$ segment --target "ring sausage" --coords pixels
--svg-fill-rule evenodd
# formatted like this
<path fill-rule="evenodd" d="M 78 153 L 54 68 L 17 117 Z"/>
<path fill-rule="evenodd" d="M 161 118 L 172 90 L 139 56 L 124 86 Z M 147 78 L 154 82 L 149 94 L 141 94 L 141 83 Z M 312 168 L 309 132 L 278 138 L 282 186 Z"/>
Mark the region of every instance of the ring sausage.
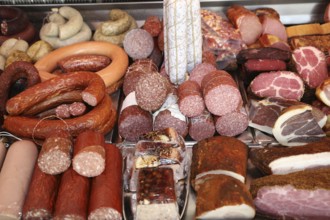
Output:
<path fill-rule="evenodd" d="M 54 70 L 56 66 L 58 61 L 63 59 L 69 56 L 79 54 L 95 54 L 108 56 L 112 60 L 111 64 L 97 73 L 104 81 L 107 87 L 113 84 L 123 77 L 125 73 L 128 66 L 128 57 L 124 50 L 118 46 L 107 42 L 97 42 L 91 41 L 89 42 L 85 42 L 73 44 L 65 47 L 60 48 L 48 54 L 39 60 L 35 65 L 39 72 L 42 81 L 55 77 L 56 75 L 49 73 Z"/>
<path fill-rule="evenodd" d="M 73 137 L 75 137 L 80 133 L 88 129 L 92 129 L 101 133 L 105 134 L 110 131 L 113 127 L 115 123 L 117 114 L 115 109 L 112 105 L 110 97 L 106 95 L 99 104 L 87 113 L 81 116 L 75 118 L 67 119 L 63 121 L 59 120 L 52 120 L 46 119 L 41 122 L 39 118 L 35 118 L 20 116 L 8 116 L 5 118 L 3 127 L 8 131 L 18 136 L 23 137 L 36 138 L 40 139 L 44 139 L 54 132 L 53 131 L 57 129 L 62 130 L 68 130 Z"/>
<path fill-rule="evenodd" d="M 26 28 L 22 31 L 18 33 L 12 35 L 4 36 L 0 36 L 0 44 L 1 44 L 5 41 L 11 38 L 21 39 L 26 41 L 30 43 L 31 42 L 32 42 L 35 36 L 36 30 L 32 23 L 29 22 Z"/>
<path fill-rule="evenodd" d="M 91 72 L 75 72 L 70 74 L 64 75 L 38 84 L 28 89 L 13 97 L 7 101 L 6 109 L 9 115 L 18 115 L 25 112 L 34 105 L 38 104 L 43 101 L 59 94 L 67 91 L 71 91 L 78 88 L 84 88 L 81 94 L 84 101 L 88 104 L 92 106 L 96 106 L 103 98 L 105 94 L 105 86 L 103 82 L 100 77 L 95 74 Z"/>
<path fill-rule="evenodd" d="M 20 9 L 19 8 L 2 6 L 3 7 L 0 7 L 1 30 L 1 34 L 6 36 L 16 34 L 24 30 L 28 24 L 29 22 L 27 15 Z"/>

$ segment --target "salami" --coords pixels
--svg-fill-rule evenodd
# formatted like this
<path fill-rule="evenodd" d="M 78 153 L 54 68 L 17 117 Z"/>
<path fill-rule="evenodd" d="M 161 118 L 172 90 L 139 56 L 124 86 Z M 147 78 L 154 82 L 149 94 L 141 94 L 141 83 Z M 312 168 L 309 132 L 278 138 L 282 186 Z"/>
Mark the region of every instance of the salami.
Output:
<path fill-rule="evenodd" d="M 170 77 L 170 81 L 174 84 L 178 85 L 185 81 L 187 70 L 187 25 L 186 21 L 187 11 L 187 0 L 164 0 L 164 9 L 163 13 L 164 17 L 164 36 L 165 68 Z"/>
<path fill-rule="evenodd" d="M 137 141 L 139 136 L 145 133 L 152 131 L 153 127 L 153 121 L 151 113 L 142 109 L 142 108 L 137 105 L 133 105 L 128 107 L 127 107 L 120 113 L 118 121 L 118 125 L 119 135 L 128 141 Z"/>
<path fill-rule="evenodd" d="M 151 73 L 147 73 L 143 75 L 141 75 L 136 85 L 135 91 L 136 93 L 136 99 L 139 106 L 143 109 L 147 111 L 154 111 L 160 108 L 165 101 L 167 96 L 169 92 L 170 86 L 167 80 L 167 79 L 162 76 L 157 72 L 153 72 Z"/>
<path fill-rule="evenodd" d="M 105 144 L 106 160 L 106 164 L 104 172 L 98 176 L 92 179 L 91 188 L 90 200 L 89 204 L 88 219 L 91 220 L 105 219 L 112 220 L 122 220 L 122 166 L 123 162 L 121 152 L 115 145 L 111 144 Z"/>
<path fill-rule="evenodd" d="M 215 121 L 215 126 L 217 131 L 220 135 L 227 136 L 231 136 L 231 137 L 235 136 L 244 132 L 248 126 L 248 117 L 244 109 L 242 107 L 241 111 L 236 111 L 229 113 L 217 118 Z"/>
<path fill-rule="evenodd" d="M 206 110 L 204 110 L 203 113 L 197 116 L 189 118 L 189 134 L 192 139 L 196 141 L 199 141 L 213 136 L 215 132 L 215 126 L 213 116 Z"/>
<path fill-rule="evenodd" d="M 187 0 L 187 72 L 191 72 L 196 65 L 201 63 L 202 61 L 202 42 L 201 23 L 200 6 L 200 2 L 195 0 Z"/>
<path fill-rule="evenodd" d="M 123 42 L 123 46 L 126 53 L 134 60 L 147 58 L 152 52 L 154 48 L 154 43 L 153 38 L 150 33 L 145 30 L 137 28 L 131 30 L 126 34 Z"/>
<path fill-rule="evenodd" d="M 239 110 L 242 106 L 242 98 L 239 90 L 234 80 L 227 72 L 220 70 L 209 73 L 205 76 L 202 82 L 202 90 L 205 103 L 206 107 L 212 114 L 220 116 L 227 114 L 231 112 Z"/>
<path fill-rule="evenodd" d="M 37 158 L 38 152 L 36 145 L 33 142 L 25 140 L 14 142 L 10 147 L 7 153 L 0 175 L 0 219 L 19 219 L 23 206 L 25 197 L 28 191 L 29 186 L 35 163 Z"/>
<path fill-rule="evenodd" d="M 71 164 L 71 156 L 73 148 L 73 145 L 70 134 L 66 131 L 58 130 L 59 131 L 54 131 L 54 133 L 45 139 L 38 157 L 38 165 L 41 170 L 46 173 L 52 175 L 60 174 L 61 173 L 68 169 Z"/>
<path fill-rule="evenodd" d="M 53 215 L 58 188 L 60 181 L 60 175 L 50 175 L 45 173 L 41 171 L 37 163 L 34 167 L 34 170 L 28 193 L 25 200 L 23 208 L 23 219 L 27 220 L 40 219 L 52 219 Z"/>
<path fill-rule="evenodd" d="M 78 173 L 83 176 L 88 177 L 94 177 L 100 175 L 104 171 L 105 167 L 105 150 L 103 145 L 105 144 L 104 135 L 98 132 L 91 130 L 86 130 L 78 135 L 76 141 L 74 145 L 74 151 L 72 163 L 73 169 Z"/>
<path fill-rule="evenodd" d="M 87 218 L 87 212 L 89 196 L 90 186 L 90 180 L 86 177 L 80 175 L 76 172 L 71 167 L 63 173 L 60 184 L 56 201 L 54 215 L 54 220 L 69 219 L 77 219 L 82 220 Z"/>
<path fill-rule="evenodd" d="M 205 106 L 200 87 L 195 81 L 191 81 L 190 80 L 183 82 L 178 88 L 177 93 L 178 91 L 178 103 L 181 113 L 188 117 L 192 117 L 200 115 L 204 110 Z"/>
<path fill-rule="evenodd" d="M 216 70 L 216 67 L 210 63 L 204 62 L 203 63 L 196 65 L 196 67 L 191 71 L 189 79 L 190 80 L 197 82 L 199 85 L 200 87 L 201 85 L 201 83 L 205 75 Z"/>
<path fill-rule="evenodd" d="M 162 24 L 159 18 L 160 17 L 154 16 L 148 16 L 145 21 L 144 26 L 143 24 L 143 29 L 150 33 L 152 37 L 157 37 L 160 33 L 162 29 Z"/>

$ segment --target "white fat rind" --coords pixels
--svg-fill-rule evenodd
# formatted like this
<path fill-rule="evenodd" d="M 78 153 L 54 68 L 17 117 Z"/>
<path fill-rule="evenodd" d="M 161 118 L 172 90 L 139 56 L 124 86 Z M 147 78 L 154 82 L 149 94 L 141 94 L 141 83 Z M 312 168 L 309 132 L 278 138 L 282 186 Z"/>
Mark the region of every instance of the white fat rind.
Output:
<path fill-rule="evenodd" d="M 196 184 L 198 184 L 198 180 L 203 177 L 207 175 L 218 175 L 220 174 L 229 176 L 234 178 L 242 182 L 243 183 L 245 183 L 245 177 L 237 173 L 230 171 L 226 170 L 222 170 L 218 169 L 220 170 L 214 170 L 206 172 L 201 173 L 196 176 L 195 181 L 196 179 Z"/>
<path fill-rule="evenodd" d="M 136 216 L 136 220 L 179 220 L 180 218 L 178 210 L 178 207 L 176 202 L 172 202 L 174 203 L 158 204 L 150 204 L 144 205 L 138 204 L 137 207 Z"/>
<path fill-rule="evenodd" d="M 224 219 L 224 220 L 231 219 L 236 219 L 234 220 L 241 219 L 253 219 L 255 215 L 255 209 L 252 207 L 248 205 L 244 204 L 239 204 L 241 205 L 224 206 L 211 211 L 205 213 L 199 216 L 197 216 L 197 219 L 219 219 L 217 220 Z"/>
<path fill-rule="evenodd" d="M 120 113 L 126 108 L 133 105 L 138 105 L 136 99 L 136 94 L 134 90 L 133 92 L 129 93 L 125 98 L 122 104 L 122 106 L 120 112 Z"/>
<path fill-rule="evenodd" d="M 270 163 L 269 166 L 271 169 L 273 174 L 286 174 L 311 168 L 323 166 L 330 166 L 330 152 L 321 152 L 323 153 L 309 154 L 305 154 L 286 157 L 283 157 L 275 160 Z"/>

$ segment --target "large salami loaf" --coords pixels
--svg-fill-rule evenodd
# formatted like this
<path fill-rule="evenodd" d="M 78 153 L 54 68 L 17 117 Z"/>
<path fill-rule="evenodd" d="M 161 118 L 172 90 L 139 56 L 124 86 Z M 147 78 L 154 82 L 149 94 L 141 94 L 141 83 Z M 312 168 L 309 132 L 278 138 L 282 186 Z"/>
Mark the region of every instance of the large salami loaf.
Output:
<path fill-rule="evenodd" d="M 56 201 L 54 215 L 54 220 L 71 219 L 82 220 L 87 218 L 87 210 L 89 197 L 90 187 L 90 179 L 86 177 L 80 175 L 76 172 L 71 167 L 63 173 L 60 184 Z"/>
<path fill-rule="evenodd" d="M 91 220 L 105 219 L 114 220 L 122 220 L 122 163 L 123 165 L 122 156 L 120 151 L 115 145 L 109 144 L 105 144 L 106 158 L 106 166 L 104 172 L 100 175 L 92 179 L 91 188 L 90 200 L 89 204 L 88 219 Z"/>
<path fill-rule="evenodd" d="M 53 214 L 58 188 L 60 181 L 60 175 L 53 175 L 47 174 L 41 171 L 41 170 L 37 164 L 35 164 L 34 170 L 33 174 L 28 193 L 25 200 L 23 208 L 23 219 L 29 220 L 38 219 L 51 219 L 53 216 Z"/>
<path fill-rule="evenodd" d="M 231 112 L 239 110 L 242 106 L 242 98 L 239 90 L 236 83 L 229 73 L 221 70 L 217 70 L 210 73 L 205 76 L 202 82 L 202 90 L 206 107 L 211 113 L 218 116 L 222 116 Z"/>
<path fill-rule="evenodd" d="M 170 77 L 170 81 L 175 84 L 180 84 L 185 81 L 187 70 L 187 25 L 186 21 L 187 11 L 187 0 L 164 0 L 164 9 L 163 13 L 164 17 L 164 41 L 165 63 L 165 68 Z"/>

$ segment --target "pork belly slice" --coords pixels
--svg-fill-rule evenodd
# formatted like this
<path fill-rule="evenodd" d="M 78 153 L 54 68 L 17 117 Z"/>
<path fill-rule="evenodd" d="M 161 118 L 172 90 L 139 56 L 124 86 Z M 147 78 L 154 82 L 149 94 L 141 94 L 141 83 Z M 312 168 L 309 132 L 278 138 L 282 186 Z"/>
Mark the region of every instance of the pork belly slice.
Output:
<path fill-rule="evenodd" d="M 252 199 L 251 195 L 247 189 L 246 185 L 236 179 L 226 175 L 211 175 L 203 179 L 203 182 L 196 187 L 196 192 L 197 196 L 196 201 L 196 219 L 253 219 L 255 215 L 255 210 Z"/>
<path fill-rule="evenodd" d="M 247 165 L 247 147 L 244 143 L 237 139 L 232 137 L 220 136 L 216 136 L 214 137 L 208 138 L 198 142 L 193 146 L 193 152 L 191 168 L 191 181 L 193 188 L 201 182 L 205 176 L 210 175 L 218 175 L 222 174 L 230 176 L 244 183 L 245 182 Z"/>
<path fill-rule="evenodd" d="M 273 128 L 273 134 L 277 141 L 281 144 L 285 146 L 295 146 L 304 145 L 313 142 L 318 141 L 325 137 L 325 133 L 319 125 L 312 113 L 312 107 L 308 105 L 300 104 L 302 105 L 296 105 L 289 107 L 283 111 L 276 121 Z"/>
<path fill-rule="evenodd" d="M 175 186 L 173 177 L 173 173 L 172 169 L 168 168 L 144 168 L 139 171 L 138 178 L 137 199 L 136 220 L 178 220 L 180 219 L 175 191 Z"/>
<path fill-rule="evenodd" d="M 327 69 L 327 65 L 325 55 L 323 52 L 315 47 L 311 46 L 305 46 L 307 47 L 302 47 L 298 48 L 293 51 L 292 56 L 295 66 L 298 72 L 306 84 L 311 88 L 315 88 L 319 86 L 323 81 L 329 77 Z"/>
<path fill-rule="evenodd" d="M 271 175 L 256 179 L 251 182 L 250 191 L 254 199 L 254 203 L 259 214 L 270 217 L 280 219 L 306 219 L 321 220 L 330 219 L 330 172 L 330 168 L 307 170 L 284 175 Z"/>
<path fill-rule="evenodd" d="M 251 82 L 250 86 L 251 90 L 256 96 L 264 98 L 269 97 L 276 97 L 286 99 L 295 100 L 299 101 L 302 97 L 304 93 L 304 84 L 302 79 L 298 75 L 293 72 L 287 71 L 276 71 L 272 72 L 265 72 L 260 74 Z"/>
<path fill-rule="evenodd" d="M 276 121 L 280 115 L 283 110 L 291 106 L 296 105 L 300 105 L 304 103 L 293 100 L 289 100 L 280 98 L 271 97 L 259 101 L 251 100 L 251 105 L 249 113 L 249 126 L 272 135 L 272 130 Z M 327 119 L 326 114 L 322 112 L 319 108 L 312 106 L 312 113 L 321 128 L 325 126 Z"/>
<path fill-rule="evenodd" d="M 316 91 L 316 95 L 318 98 L 318 99 L 322 101 L 325 105 L 330 106 L 330 78 L 326 79 L 319 87 L 317 87 Z"/>
<path fill-rule="evenodd" d="M 303 170 L 312 169 L 323 167 L 330 167 L 330 139 L 326 138 L 322 141 L 308 144 L 303 146 L 298 146 L 289 148 L 283 147 L 273 147 L 257 148 L 251 149 L 249 155 L 252 163 L 261 171 L 266 175 L 275 174 L 286 174 Z"/>

